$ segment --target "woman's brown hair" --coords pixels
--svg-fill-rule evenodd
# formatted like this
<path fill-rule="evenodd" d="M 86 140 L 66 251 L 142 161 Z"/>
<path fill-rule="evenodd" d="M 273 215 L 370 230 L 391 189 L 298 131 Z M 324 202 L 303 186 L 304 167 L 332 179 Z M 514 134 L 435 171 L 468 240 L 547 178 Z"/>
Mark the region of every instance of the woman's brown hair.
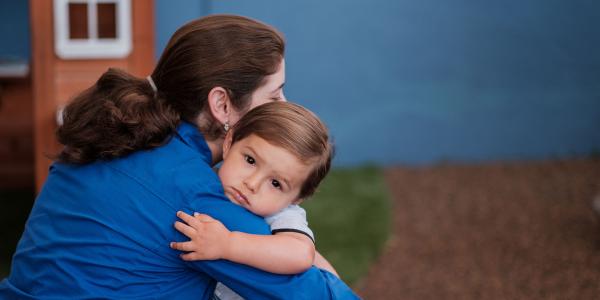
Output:
<path fill-rule="evenodd" d="M 288 102 L 277 101 L 261 105 L 254 108 L 247 113 L 233 126 L 232 139 L 231 145 L 253 134 L 276 146 L 281 147 L 294 155 L 301 161 L 313 166 L 311 171 L 301 187 L 298 198 L 303 199 L 312 195 L 329 170 L 334 153 L 334 148 L 330 140 L 327 128 L 317 116 L 307 109 L 299 105 Z"/>
<path fill-rule="evenodd" d="M 157 90 L 144 78 L 138 78 L 120 70 L 110 69 L 102 75 L 94 85 L 74 98 L 63 112 L 63 124 L 57 130 L 58 141 L 65 146 L 58 156 L 59 161 L 78 164 L 124 156 L 138 150 L 154 148 L 166 142 L 182 120 L 195 124 L 200 123 L 200 130 L 209 141 L 221 137 L 224 133 L 221 125 L 213 119 L 210 113 L 203 114 L 204 120 L 197 122 L 199 114 L 208 109 L 207 98 L 211 88 L 221 87 L 226 90 L 234 108 L 241 112 L 247 111 L 252 93 L 263 84 L 265 77 L 277 71 L 283 58 L 285 45 L 282 35 L 271 26 L 245 17 L 229 15 L 214 15 L 188 22 L 174 33 L 161 56 L 151 76 Z"/>

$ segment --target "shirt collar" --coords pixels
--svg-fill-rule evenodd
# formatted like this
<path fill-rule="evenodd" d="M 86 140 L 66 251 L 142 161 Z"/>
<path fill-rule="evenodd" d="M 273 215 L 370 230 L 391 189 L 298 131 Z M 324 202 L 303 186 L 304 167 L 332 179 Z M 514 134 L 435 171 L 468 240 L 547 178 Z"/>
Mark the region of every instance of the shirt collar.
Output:
<path fill-rule="evenodd" d="M 198 152 L 209 166 L 212 165 L 212 153 L 203 135 L 196 126 L 190 123 L 183 121 L 178 127 L 176 132 L 178 137 L 187 145 Z"/>

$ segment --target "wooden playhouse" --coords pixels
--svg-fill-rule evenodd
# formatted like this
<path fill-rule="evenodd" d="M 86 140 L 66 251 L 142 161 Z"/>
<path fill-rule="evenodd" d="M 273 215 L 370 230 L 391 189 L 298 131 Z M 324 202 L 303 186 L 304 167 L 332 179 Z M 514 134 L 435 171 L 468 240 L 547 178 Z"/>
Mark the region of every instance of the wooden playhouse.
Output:
<path fill-rule="evenodd" d="M 0 188 L 34 188 L 38 191 L 47 177 L 52 155 L 58 153 L 60 147 L 55 138 L 55 131 L 60 120 L 60 110 L 74 95 L 93 84 L 104 71 L 111 67 L 121 68 L 137 76 L 143 77 L 151 73 L 154 63 L 154 0 L 29 0 L 30 57 L 23 61 L 9 61 L 0 59 Z"/>

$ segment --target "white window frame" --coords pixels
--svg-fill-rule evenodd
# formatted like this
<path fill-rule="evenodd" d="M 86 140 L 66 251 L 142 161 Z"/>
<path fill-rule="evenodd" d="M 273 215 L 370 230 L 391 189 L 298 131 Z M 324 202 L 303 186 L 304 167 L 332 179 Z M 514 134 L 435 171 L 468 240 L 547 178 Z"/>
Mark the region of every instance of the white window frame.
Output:
<path fill-rule="evenodd" d="M 63 59 L 102 58 L 123 58 L 130 54 L 132 48 L 131 33 L 131 0 L 54 0 L 54 19 L 55 51 L 58 56 Z M 69 39 L 69 28 L 68 5 L 71 3 L 83 3 L 88 4 L 88 39 Z M 96 3 L 114 3 L 116 11 L 116 38 L 98 38 L 97 10 Z"/>

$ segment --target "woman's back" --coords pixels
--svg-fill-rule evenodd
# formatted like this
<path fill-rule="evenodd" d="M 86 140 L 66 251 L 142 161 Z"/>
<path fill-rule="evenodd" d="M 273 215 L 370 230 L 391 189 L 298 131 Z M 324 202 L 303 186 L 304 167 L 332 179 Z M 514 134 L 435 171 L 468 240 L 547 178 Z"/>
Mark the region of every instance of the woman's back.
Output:
<path fill-rule="evenodd" d="M 208 201 L 218 201 L 226 209 L 239 209 L 224 199 L 218 179 L 209 166 L 210 152 L 202 139 L 181 137 L 177 135 L 167 145 L 148 151 L 139 151 L 124 158 L 78 166 L 57 163 L 52 166 L 48 180 L 37 199 L 14 257 L 9 283 L 16 288 L 33 296 L 58 297 L 75 297 L 98 296 L 119 298 L 193 295 L 197 297 L 205 293 L 214 282 L 202 272 L 192 272 L 176 251 L 168 247 L 168 241 L 184 239 L 172 227 L 177 210 L 188 209 L 195 205 L 189 202 L 196 198 L 192 193 L 207 196 Z M 179 130 L 191 135 L 198 134 L 195 127 L 185 124 Z"/>

